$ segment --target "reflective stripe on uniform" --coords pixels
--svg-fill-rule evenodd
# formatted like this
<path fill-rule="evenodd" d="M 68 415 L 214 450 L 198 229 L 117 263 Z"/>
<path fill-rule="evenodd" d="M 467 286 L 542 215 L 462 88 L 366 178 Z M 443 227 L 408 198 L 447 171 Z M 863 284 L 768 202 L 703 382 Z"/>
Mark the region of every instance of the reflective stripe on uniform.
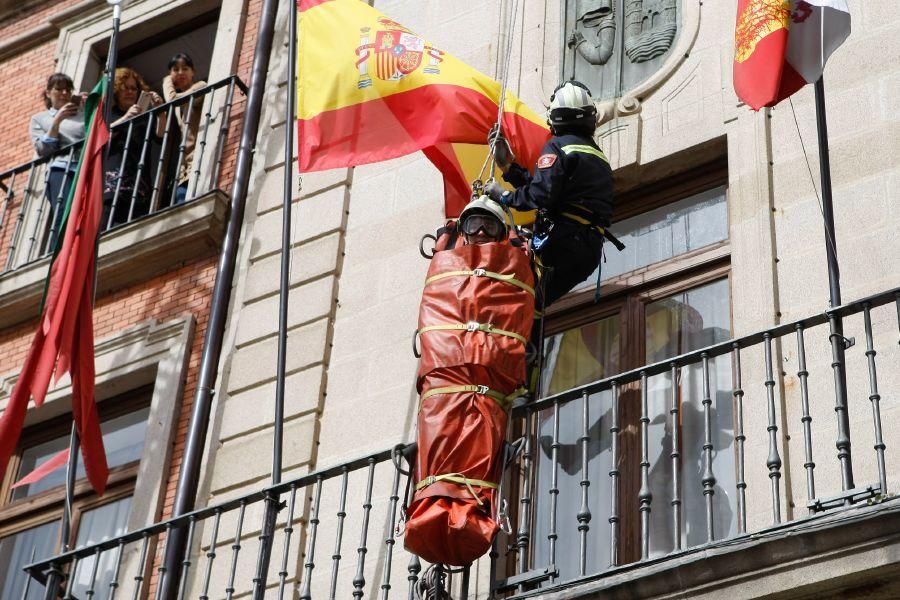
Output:
<path fill-rule="evenodd" d="M 561 149 L 565 154 L 578 153 L 583 153 L 593 155 L 607 162 L 608 160 L 604 153 L 600 150 L 590 145 L 575 144 L 571 144 L 562 147 Z"/>
<path fill-rule="evenodd" d="M 578 215 L 566 212 L 561 212 L 560 215 L 581 224 L 586 225 L 598 231 L 601 235 L 605 236 L 606 230 L 602 227 L 598 225 L 593 225 L 590 220 L 584 218 Z"/>

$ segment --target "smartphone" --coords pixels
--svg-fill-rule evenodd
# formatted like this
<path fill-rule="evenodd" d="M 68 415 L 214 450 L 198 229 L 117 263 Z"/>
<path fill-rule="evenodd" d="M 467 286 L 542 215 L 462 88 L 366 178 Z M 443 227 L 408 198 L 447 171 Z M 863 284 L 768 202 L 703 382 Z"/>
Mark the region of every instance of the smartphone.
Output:
<path fill-rule="evenodd" d="M 151 106 L 151 97 L 150 93 L 146 91 L 142 91 L 138 99 L 137 104 L 143 113 L 145 111 Z"/>
<path fill-rule="evenodd" d="M 70 101 L 69 102 L 73 104 L 77 107 L 80 107 L 82 102 L 82 96 L 79 94 L 75 94 L 70 97 Z"/>

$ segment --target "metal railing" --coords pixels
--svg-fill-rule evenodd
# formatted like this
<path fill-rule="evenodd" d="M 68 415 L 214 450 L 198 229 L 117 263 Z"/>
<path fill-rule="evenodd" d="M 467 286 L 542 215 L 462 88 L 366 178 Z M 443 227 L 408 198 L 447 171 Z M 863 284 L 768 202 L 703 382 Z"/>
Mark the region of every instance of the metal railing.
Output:
<path fill-rule="evenodd" d="M 110 129 L 111 150 L 104 179 L 104 209 L 100 229 L 106 230 L 126 224 L 174 205 L 203 195 L 219 187 L 223 168 L 224 151 L 230 128 L 233 107 L 237 101 L 235 90 L 246 95 L 246 85 L 235 75 L 154 108 Z M 0 173 L 0 274 L 20 267 L 46 256 L 51 252 L 59 232 L 66 195 L 74 184 L 75 172 L 83 141 L 63 148 L 52 155 L 36 159 Z"/>
<path fill-rule="evenodd" d="M 816 315 L 656 362 L 514 408 L 511 431 L 522 439 L 522 451 L 506 471 L 504 488 L 510 491 L 509 533 L 500 533 L 488 558 L 458 571 L 423 570 L 422 562 L 402 549 L 402 514 L 409 483 L 400 445 L 27 566 L 35 586 L 51 578 L 64 582 L 65 598 L 160 598 L 160 578 L 179 576 L 178 598 L 269 598 L 418 597 L 422 586 L 440 579 L 453 598 L 511 596 L 538 591 L 543 592 L 626 565 L 677 557 L 688 549 L 738 541 L 743 537 L 867 500 L 878 501 L 888 494 L 889 481 L 876 366 L 877 347 L 896 357 L 900 315 L 900 287 Z M 872 444 L 872 466 L 857 473 L 872 476 L 872 483 L 845 490 L 841 469 L 851 460 L 849 440 L 840 440 L 840 427 L 818 423 L 817 416 L 835 411 L 830 335 L 835 316 L 841 318 L 847 331 L 859 331 L 866 347 L 847 353 L 848 375 L 853 423 L 870 420 Z M 178 574 L 166 573 L 162 558 L 168 532 L 181 527 L 188 529 L 188 551 Z M 282 502 L 274 539 L 261 535 L 265 501 L 273 496 Z M 786 486 L 785 448 L 793 443 L 803 456 L 793 486 Z M 257 575 L 265 556 L 273 562 L 265 582 Z M 784 429 L 801 432 L 794 443 Z"/>

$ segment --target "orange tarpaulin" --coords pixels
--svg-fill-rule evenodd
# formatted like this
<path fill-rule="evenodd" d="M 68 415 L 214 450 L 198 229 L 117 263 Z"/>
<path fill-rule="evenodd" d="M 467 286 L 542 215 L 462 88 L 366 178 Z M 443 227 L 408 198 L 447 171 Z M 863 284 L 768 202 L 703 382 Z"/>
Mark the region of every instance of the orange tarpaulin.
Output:
<path fill-rule="evenodd" d="M 421 398 L 418 421 L 415 497 L 408 510 L 405 543 L 407 549 L 428 561 L 454 565 L 467 565 L 488 551 L 498 528 L 493 513 L 496 508 L 496 488 L 501 475 L 501 451 L 506 435 L 508 402 L 525 379 L 525 341 L 531 329 L 534 311 L 533 278 L 529 259 L 524 250 L 506 242 L 467 246 L 436 252 L 428 272 L 419 317 L 421 357 L 417 383 Z"/>

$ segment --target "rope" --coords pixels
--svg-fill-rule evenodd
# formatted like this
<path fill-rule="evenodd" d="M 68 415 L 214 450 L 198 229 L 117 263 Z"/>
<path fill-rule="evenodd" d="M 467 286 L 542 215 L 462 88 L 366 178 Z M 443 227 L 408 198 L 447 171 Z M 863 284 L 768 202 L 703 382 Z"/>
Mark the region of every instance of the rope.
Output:
<path fill-rule="evenodd" d="M 498 109 L 496 122 L 497 134 L 490 142 L 488 154 L 485 159 L 479 172 L 478 180 L 483 182 L 486 170 L 490 163 L 490 169 L 489 174 L 492 178 L 496 168 L 495 161 L 493 155 L 497 141 L 502 133 L 502 118 L 504 113 L 506 94 L 508 87 L 508 81 L 514 35 L 514 30 L 518 8 L 519 0 L 513 0 L 512 9 L 509 16 L 507 29 L 508 33 L 505 51 L 505 58 L 502 71 L 500 96 L 498 100 Z"/>

